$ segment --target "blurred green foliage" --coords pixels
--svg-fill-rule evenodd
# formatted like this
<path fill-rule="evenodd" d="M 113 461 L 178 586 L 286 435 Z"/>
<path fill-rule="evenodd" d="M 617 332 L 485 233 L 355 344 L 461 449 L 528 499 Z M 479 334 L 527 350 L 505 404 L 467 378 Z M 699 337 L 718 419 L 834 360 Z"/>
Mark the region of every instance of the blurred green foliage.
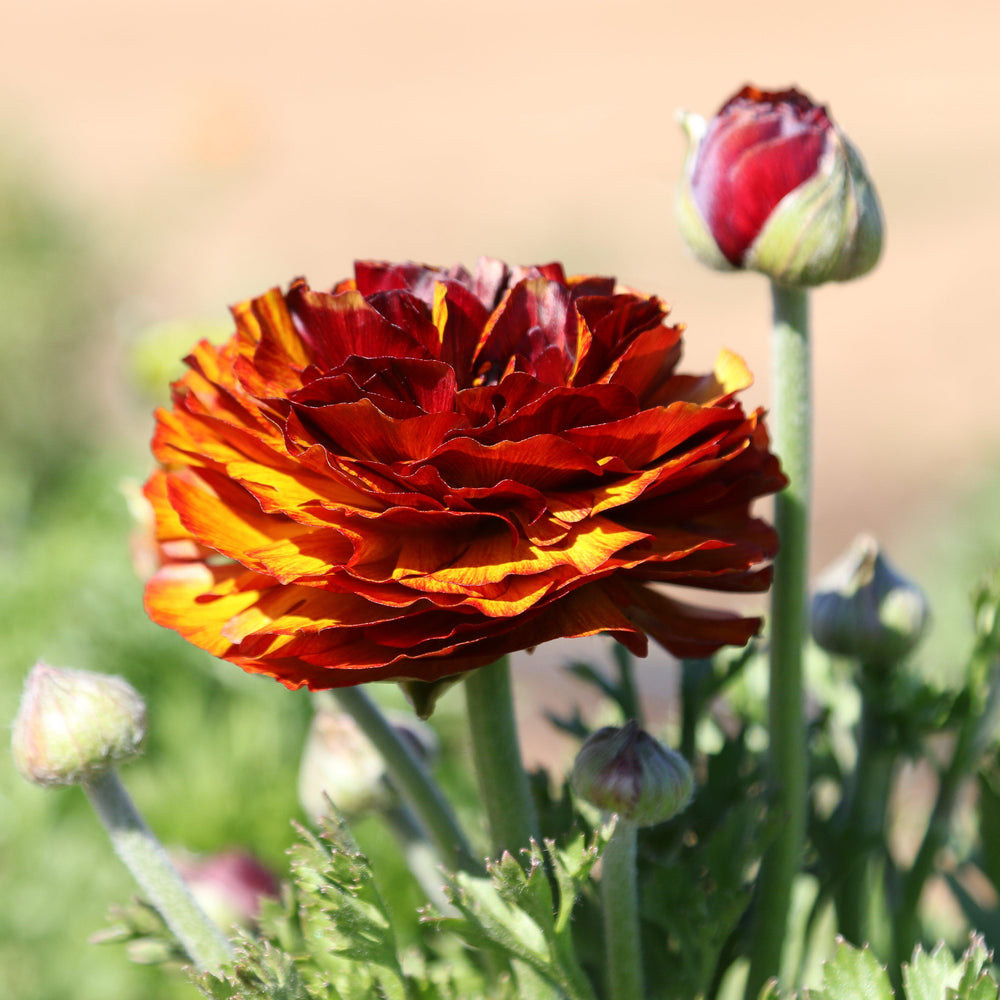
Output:
<path fill-rule="evenodd" d="M 110 319 L 115 290 L 97 238 L 88 226 L 11 168 L 0 166 L 0 364 L 5 377 L 0 407 L 0 719 L 12 720 L 24 678 L 35 659 L 126 676 L 150 704 L 150 739 L 146 755 L 121 773 L 142 812 L 163 841 L 203 852 L 244 845 L 283 874 L 287 867 L 283 852 L 296 839 L 289 820 L 299 815 L 295 792 L 297 766 L 310 710 L 308 698 L 219 664 L 147 620 L 141 605 L 142 585 L 132 566 L 128 544 L 131 526 L 120 484 L 124 476 L 142 480 L 150 461 L 121 431 L 121 414 L 138 423 L 152 419 L 128 412 L 127 386 L 116 385 L 120 348 Z M 135 890 L 79 789 L 43 790 L 24 783 L 6 753 L 0 755 L 0 996 L 39 1000 L 195 997 L 196 991 L 185 982 L 128 962 L 123 952 L 91 945 L 88 937 L 103 928 L 109 905 L 126 901 Z"/>
<path fill-rule="evenodd" d="M 944 684 L 961 684 L 960 673 L 972 625 L 972 597 L 979 583 L 1000 571 L 1000 519 L 996 516 L 1000 501 L 1000 466 L 995 459 L 983 461 L 974 482 L 964 483 L 951 494 L 927 507 L 907 525 L 900 539 L 900 563 L 925 591 L 931 608 L 931 628 L 918 656 L 920 668 L 927 677 Z"/>

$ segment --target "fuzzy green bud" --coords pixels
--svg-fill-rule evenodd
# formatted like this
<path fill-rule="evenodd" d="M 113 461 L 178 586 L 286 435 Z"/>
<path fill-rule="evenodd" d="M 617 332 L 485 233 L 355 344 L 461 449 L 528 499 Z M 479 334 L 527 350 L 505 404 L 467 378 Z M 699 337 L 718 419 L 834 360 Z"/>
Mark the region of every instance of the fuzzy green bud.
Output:
<path fill-rule="evenodd" d="M 28 676 L 12 735 L 12 749 L 16 767 L 27 780 L 45 786 L 69 785 L 90 781 L 140 753 L 146 730 L 146 711 L 144 702 L 136 690 L 122 678 L 80 670 L 55 668 L 39 661 Z"/>
<path fill-rule="evenodd" d="M 354 816 L 393 806 L 397 800 L 396 793 L 389 783 L 384 759 L 351 716 L 321 707 L 313 717 L 302 758 L 299 776 L 299 800 L 306 813 L 317 818 L 329 813 L 328 799 L 343 815 Z M 410 749 L 423 761 L 430 761 L 437 754 L 437 738 L 432 728 L 408 715 L 390 721 Z"/>
<path fill-rule="evenodd" d="M 651 826 L 668 820 L 687 806 L 693 790 L 693 776 L 687 761 L 677 752 L 664 746 L 630 720 L 623 728 L 605 727 L 592 734 L 579 751 L 572 770 L 572 786 L 580 796 L 605 811 L 614 813 L 638 826 Z"/>
<path fill-rule="evenodd" d="M 812 600 L 811 627 L 813 638 L 820 647 L 835 655 L 854 657 L 868 664 L 900 662 L 917 646 L 930 619 L 926 597 L 918 586 L 902 575 L 884 558 L 876 541 L 867 535 L 857 537 L 848 550 L 819 577 Z"/>

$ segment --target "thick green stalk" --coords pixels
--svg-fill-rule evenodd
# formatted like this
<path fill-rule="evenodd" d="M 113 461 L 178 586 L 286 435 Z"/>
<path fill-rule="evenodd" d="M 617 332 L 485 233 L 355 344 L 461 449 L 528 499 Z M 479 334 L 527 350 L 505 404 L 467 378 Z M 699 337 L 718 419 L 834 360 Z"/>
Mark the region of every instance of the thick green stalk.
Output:
<path fill-rule="evenodd" d="M 230 943 L 197 903 L 159 842 L 143 821 L 114 771 L 109 771 L 82 785 L 107 831 L 116 852 L 198 968 L 203 971 L 220 972 L 232 959 L 232 949 Z"/>
<path fill-rule="evenodd" d="M 331 693 L 341 708 L 351 716 L 381 755 L 393 785 L 416 815 L 439 854 L 442 861 L 448 868 L 480 873 L 483 867 L 476 861 L 466 838 L 448 802 L 422 762 L 417 759 L 371 698 L 359 687 L 333 689 Z"/>
<path fill-rule="evenodd" d="M 618 817 L 613 833 L 602 855 L 601 894 L 609 1000 L 645 1000 L 643 976 L 636 865 L 637 827 L 631 822 Z"/>
<path fill-rule="evenodd" d="M 770 652 L 768 785 L 770 810 L 778 816 L 777 833 L 764 858 L 757 888 L 754 940 L 746 996 L 756 998 L 765 982 L 780 971 L 793 880 L 801 867 L 805 829 L 807 764 L 803 701 L 802 657 L 807 628 L 807 577 L 811 456 L 811 380 L 807 290 L 772 284 L 773 322 L 772 345 L 772 405 L 769 421 L 774 447 L 790 483 L 775 499 L 775 524 L 781 545 L 774 564 L 769 631 Z"/>
<path fill-rule="evenodd" d="M 837 893 L 838 929 L 847 940 L 857 946 L 883 944 L 886 928 L 869 926 L 876 899 L 885 892 L 876 886 L 873 879 L 884 870 L 885 846 L 885 818 L 894 770 L 894 756 L 885 746 L 885 723 L 878 700 L 882 692 L 877 688 L 865 690 L 859 727 L 858 753 L 843 832 L 852 846 L 845 854 L 850 858 Z M 883 960 L 890 958 L 883 946 L 875 951 Z"/>
<path fill-rule="evenodd" d="M 493 855 L 498 858 L 505 850 L 519 858 L 521 850 L 527 848 L 531 839 L 539 839 L 538 821 L 529 785 L 520 754 L 511 688 L 508 658 L 504 657 L 490 665 L 470 672 L 464 682 L 473 758 L 490 832 Z"/>

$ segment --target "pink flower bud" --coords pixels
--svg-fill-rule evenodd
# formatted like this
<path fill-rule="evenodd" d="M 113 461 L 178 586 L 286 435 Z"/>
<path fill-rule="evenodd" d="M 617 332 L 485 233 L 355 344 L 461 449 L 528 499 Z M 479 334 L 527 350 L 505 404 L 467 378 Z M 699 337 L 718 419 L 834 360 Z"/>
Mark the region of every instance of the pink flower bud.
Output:
<path fill-rule="evenodd" d="M 200 905 L 219 927 L 228 928 L 233 926 L 250 927 L 256 919 L 263 899 L 278 897 L 280 886 L 274 874 L 249 853 L 239 850 L 231 850 L 202 858 L 188 855 L 174 857 L 176 867 Z"/>
<path fill-rule="evenodd" d="M 877 196 L 858 153 L 832 120 L 826 109 L 795 89 L 766 93 L 748 85 L 727 101 L 710 122 L 689 113 L 680 118 L 691 143 L 678 205 L 682 235 L 700 260 L 714 267 L 756 270 L 785 285 L 816 285 L 831 280 L 849 280 L 872 269 L 881 252 L 883 225 Z"/>

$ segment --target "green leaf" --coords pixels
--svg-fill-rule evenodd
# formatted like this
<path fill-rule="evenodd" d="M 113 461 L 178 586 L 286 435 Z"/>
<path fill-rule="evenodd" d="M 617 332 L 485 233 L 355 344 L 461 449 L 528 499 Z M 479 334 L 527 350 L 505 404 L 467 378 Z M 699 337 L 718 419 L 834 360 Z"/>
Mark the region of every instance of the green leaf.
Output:
<path fill-rule="evenodd" d="M 837 945 L 834 956 L 824 967 L 824 977 L 823 988 L 817 992 L 810 991 L 807 995 L 813 1000 L 893 1000 L 894 995 L 887 972 L 879 963 L 869 948 L 856 949 L 841 939 Z M 943 994 L 935 999 L 943 1000 Z"/>
<path fill-rule="evenodd" d="M 595 994 L 575 955 L 570 918 L 574 903 L 589 878 L 590 871 L 598 857 L 603 834 L 588 848 L 581 834 L 567 849 L 557 850 L 552 842 L 547 842 L 548 858 L 537 844 L 532 844 L 527 871 L 508 853 L 489 867 L 489 878 L 481 878 L 462 873 L 449 877 L 450 899 L 460 916 L 433 918 L 438 927 L 452 931 L 470 945 L 493 952 L 512 964 L 520 996 L 565 997 L 574 1000 L 595 1000 Z M 555 887 L 550 880 L 549 864 L 552 870 Z"/>
<path fill-rule="evenodd" d="M 909 964 L 903 966 L 903 979 L 907 1000 L 940 1000 L 947 996 L 948 989 L 957 985 L 961 970 L 951 953 L 940 943 L 930 955 L 918 946 Z"/>
<path fill-rule="evenodd" d="M 319 996 L 333 996 L 337 995 L 311 993 L 299 974 L 292 956 L 266 942 L 246 941 L 247 946 L 238 953 L 233 970 L 217 977 L 211 974 L 203 974 L 195 979 L 195 984 L 204 995 L 212 1000 L 319 1000 Z"/>
<path fill-rule="evenodd" d="M 963 956 L 964 967 L 956 990 L 948 993 L 949 1000 L 998 1000 L 1000 990 L 988 971 L 984 971 L 993 958 L 986 948 L 982 936 L 974 935 L 967 950 Z"/>
<path fill-rule="evenodd" d="M 323 934 L 329 951 L 338 957 L 349 960 L 365 972 L 388 1000 L 406 1000 L 409 994 L 401 965 L 390 915 L 377 889 L 368 860 L 356 847 L 342 822 L 332 819 L 326 819 L 322 839 L 305 834 L 307 842 L 292 849 L 292 872 L 304 896 L 303 917 L 307 940 L 312 927 L 317 934 Z"/>
<path fill-rule="evenodd" d="M 958 961 L 942 943 L 929 954 L 918 945 L 911 962 L 902 966 L 905 1000 L 1000 1000 L 1000 990 L 988 970 L 992 957 L 980 936 L 975 935 L 963 956 Z M 879 964 L 868 946 L 859 949 L 840 939 L 834 957 L 824 967 L 824 981 L 821 991 L 806 991 L 807 1000 L 892 1000 L 894 995 L 886 970 Z M 782 992 L 774 981 L 767 983 L 758 1000 L 791 1000 L 792 994 Z"/>

